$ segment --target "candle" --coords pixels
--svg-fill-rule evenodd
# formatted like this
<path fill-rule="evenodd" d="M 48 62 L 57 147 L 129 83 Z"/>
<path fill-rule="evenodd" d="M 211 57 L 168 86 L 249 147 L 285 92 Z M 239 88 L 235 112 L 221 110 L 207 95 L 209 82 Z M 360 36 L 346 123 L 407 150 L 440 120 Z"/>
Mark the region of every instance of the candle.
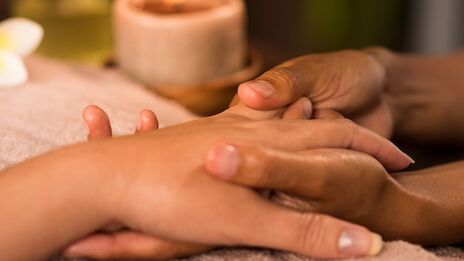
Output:
<path fill-rule="evenodd" d="M 240 70 L 245 66 L 247 50 L 245 27 L 245 9 L 243 0 L 118 0 L 115 5 L 115 13 L 114 18 L 117 61 L 122 69 L 152 88 L 159 86 L 190 86 L 196 84 L 200 84 L 229 75 Z"/>

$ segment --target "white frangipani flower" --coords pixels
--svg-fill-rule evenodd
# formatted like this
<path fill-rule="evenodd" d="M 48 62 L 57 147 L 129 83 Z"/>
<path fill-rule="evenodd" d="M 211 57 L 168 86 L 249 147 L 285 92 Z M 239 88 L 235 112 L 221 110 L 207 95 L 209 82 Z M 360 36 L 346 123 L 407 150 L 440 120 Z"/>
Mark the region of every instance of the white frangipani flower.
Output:
<path fill-rule="evenodd" d="M 0 22 L 0 88 L 13 87 L 24 83 L 28 77 L 27 71 L 22 59 L 23 58 L 31 54 L 39 45 L 43 36 L 43 30 L 40 25 L 30 20 L 22 18 L 13 18 Z"/>

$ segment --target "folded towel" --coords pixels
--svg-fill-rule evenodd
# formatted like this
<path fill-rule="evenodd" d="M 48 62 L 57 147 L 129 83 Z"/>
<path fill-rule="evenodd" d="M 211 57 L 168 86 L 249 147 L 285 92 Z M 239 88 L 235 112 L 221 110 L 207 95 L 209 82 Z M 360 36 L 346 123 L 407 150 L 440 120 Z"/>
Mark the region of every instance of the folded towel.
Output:
<path fill-rule="evenodd" d="M 0 90 L 0 169 L 22 161 L 28 158 L 58 147 L 68 144 L 84 141 L 86 136 L 86 130 L 81 118 L 81 111 L 87 104 L 97 104 L 106 110 L 111 117 L 114 133 L 118 135 L 130 133 L 134 130 L 139 111 L 146 108 L 156 111 L 162 126 L 170 125 L 194 119 L 193 115 L 175 103 L 157 96 L 135 83 L 126 78 L 116 70 L 107 70 L 95 68 L 87 68 L 63 64 L 37 57 L 32 57 L 26 62 L 31 73 L 31 79 L 23 86 L 11 89 Z M 436 248 L 431 252 L 419 246 L 399 241 L 387 243 L 380 256 L 373 258 L 356 259 L 359 260 L 379 260 L 383 261 L 392 260 L 464 260 L 464 250 L 455 247 Z M 186 261 L 225 261 L 246 260 L 269 261 L 285 260 L 290 261 L 308 261 L 312 259 L 284 252 L 258 249 L 239 248 L 237 249 L 222 249 L 184 259 Z M 68 259 L 56 257 L 52 261 L 63 261 Z M 73 261 L 88 261 L 84 259 L 73 259 Z M 292 204 L 291 200 L 284 204 Z"/>

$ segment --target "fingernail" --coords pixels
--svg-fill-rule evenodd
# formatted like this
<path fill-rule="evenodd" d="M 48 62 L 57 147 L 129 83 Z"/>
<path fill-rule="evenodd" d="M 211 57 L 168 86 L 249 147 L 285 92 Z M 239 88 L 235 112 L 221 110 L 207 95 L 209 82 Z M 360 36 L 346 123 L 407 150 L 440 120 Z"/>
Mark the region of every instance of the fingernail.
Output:
<path fill-rule="evenodd" d="M 231 145 L 223 144 L 213 149 L 208 156 L 208 160 L 211 162 L 210 166 L 210 171 L 215 175 L 223 179 L 229 179 L 234 176 L 238 168 L 239 162 L 239 157 L 237 148 Z"/>
<path fill-rule="evenodd" d="M 247 85 L 264 98 L 268 98 L 274 95 L 274 87 L 268 82 L 261 80 L 257 80 L 255 81 L 254 81 L 246 83 L 246 85 Z"/>
<path fill-rule="evenodd" d="M 407 154 L 403 152 L 403 153 L 407 158 L 410 162 L 410 164 L 415 164 L 415 160 Z"/>
<path fill-rule="evenodd" d="M 307 119 L 311 119 L 312 115 L 312 104 L 310 100 L 308 99 L 304 99 L 303 102 L 304 102 L 303 107 L 305 115 L 305 116 Z"/>
<path fill-rule="evenodd" d="M 340 252 L 349 256 L 374 256 L 378 254 L 382 249 L 383 243 L 381 236 L 377 234 L 369 232 L 370 231 L 359 229 L 347 229 L 341 233 L 338 244 Z"/>

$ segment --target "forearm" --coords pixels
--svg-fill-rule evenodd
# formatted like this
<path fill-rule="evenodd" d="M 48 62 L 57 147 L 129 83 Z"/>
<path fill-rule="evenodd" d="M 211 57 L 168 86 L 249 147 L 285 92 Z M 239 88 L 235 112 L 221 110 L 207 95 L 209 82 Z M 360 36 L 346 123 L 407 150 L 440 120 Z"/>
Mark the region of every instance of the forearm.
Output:
<path fill-rule="evenodd" d="M 386 85 L 385 96 L 393 114 L 395 129 L 395 136 L 403 141 L 444 145 L 464 145 L 464 118 L 461 113 L 464 109 L 464 103 L 461 102 L 464 96 L 464 53 L 453 54 L 448 56 L 420 56 L 397 54 L 386 51 L 373 53 L 374 57 L 384 65 L 386 72 Z"/>
<path fill-rule="evenodd" d="M 101 226 L 105 219 L 101 211 L 96 211 L 101 197 L 95 188 L 99 186 L 95 178 L 88 178 L 92 175 L 97 176 L 96 169 L 84 167 L 95 163 L 86 153 L 90 151 L 84 146 L 80 145 L 51 153 L 29 161 L 9 169 L 0 174 L 0 234 L 0 260 L 16 261 L 43 260 L 66 245 Z"/>
<path fill-rule="evenodd" d="M 403 190 L 408 194 L 409 200 L 402 197 L 392 197 L 390 204 L 395 204 L 391 207 L 397 211 L 392 211 L 401 227 L 397 228 L 390 228 L 393 237 L 398 238 L 397 236 L 422 244 L 441 244 L 458 243 L 464 241 L 464 194 L 462 189 L 464 186 L 464 161 L 441 166 L 413 172 L 395 174 L 394 176 Z M 408 233 L 402 235 L 405 231 Z"/>

